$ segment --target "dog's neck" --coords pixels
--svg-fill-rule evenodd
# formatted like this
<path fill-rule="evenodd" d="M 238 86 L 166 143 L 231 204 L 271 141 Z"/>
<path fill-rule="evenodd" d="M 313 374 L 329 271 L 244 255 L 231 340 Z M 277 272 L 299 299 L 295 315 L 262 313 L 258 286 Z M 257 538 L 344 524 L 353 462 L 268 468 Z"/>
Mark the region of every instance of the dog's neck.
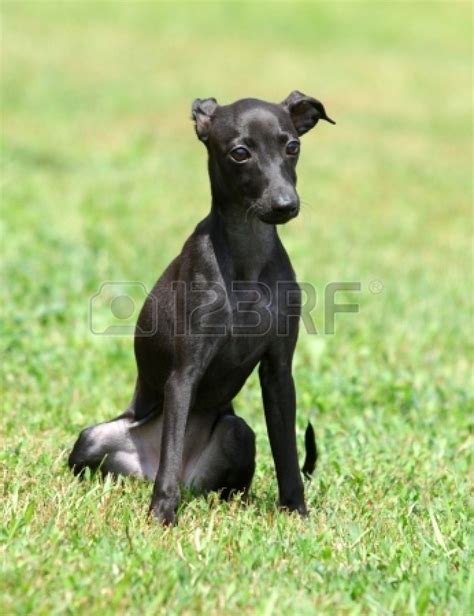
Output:
<path fill-rule="evenodd" d="M 238 196 L 234 195 L 217 161 L 209 155 L 208 162 L 208 169 L 210 181 L 212 201 L 210 217 L 215 241 L 219 242 L 226 256 L 233 280 L 258 280 L 262 271 L 273 256 L 279 241 L 275 225 L 264 223 L 250 210 L 238 202 Z"/>
<path fill-rule="evenodd" d="M 278 241 L 278 237 L 275 225 L 264 223 L 255 216 L 242 208 L 241 204 L 233 204 L 228 202 L 224 205 L 213 198 L 210 216 L 212 229 L 214 230 L 214 237 L 219 239 L 220 246 L 225 246 L 226 253 L 230 259 L 232 272 L 235 280 L 258 280 L 262 271 L 272 258 Z"/>

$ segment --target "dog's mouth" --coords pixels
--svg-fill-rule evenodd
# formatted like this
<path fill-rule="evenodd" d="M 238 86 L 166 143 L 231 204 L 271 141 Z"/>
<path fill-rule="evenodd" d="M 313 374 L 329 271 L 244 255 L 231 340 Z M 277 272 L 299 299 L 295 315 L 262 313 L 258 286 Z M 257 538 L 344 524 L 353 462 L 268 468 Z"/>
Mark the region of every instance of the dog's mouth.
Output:
<path fill-rule="evenodd" d="M 260 220 L 265 223 L 270 224 L 284 224 L 288 222 L 299 214 L 299 207 L 295 207 L 295 208 L 289 211 L 281 212 L 283 211 L 272 210 L 264 212 L 258 212 L 257 215 Z"/>

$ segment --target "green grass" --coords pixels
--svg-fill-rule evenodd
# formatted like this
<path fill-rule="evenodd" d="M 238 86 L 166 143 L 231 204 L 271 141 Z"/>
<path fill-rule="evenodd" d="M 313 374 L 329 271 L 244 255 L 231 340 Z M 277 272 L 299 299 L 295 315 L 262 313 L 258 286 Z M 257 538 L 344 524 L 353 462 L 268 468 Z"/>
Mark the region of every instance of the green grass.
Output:
<path fill-rule="evenodd" d="M 2 613 L 9 614 L 371 614 L 472 614 L 468 576 L 470 424 L 472 418 L 471 189 L 471 6 L 467 3 L 311 3 L 301 4 L 5 3 L 1 5 L 2 28 L 3 384 L 3 448 Z M 140 482 L 75 481 L 64 466 L 68 450 L 82 426 L 115 416 L 128 402 L 134 379 L 132 339 L 92 335 L 88 326 L 88 300 L 105 280 L 138 280 L 150 287 L 210 205 L 204 150 L 195 138 L 189 118 L 192 98 L 210 96 L 227 103 L 245 94 L 280 101 L 295 87 L 321 99 L 338 126 L 322 125 L 304 138 L 298 181 L 304 204 L 300 217 L 280 231 L 300 279 L 316 284 L 320 301 L 314 315 L 320 336 L 301 335 L 296 358 L 299 444 L 308 418 L 315 424 L 321 455 L 317 475 L 306 491 L 311 514 L 306 522 L 276 511 L 276 486 L 256 378 L 239 395 L 236 407 L 257 433 L 258 467 L 249 505 L 185 497 L 177 528 L 164 530 L 145 521 L 151 486 Z M 361 281 L 361 293 L 347 294 L 347 301 L 359 300 L 360 313 L 338 316 L 335 336 L 323 335 L 321 300 L 324 286 L 331 281 Z M 383 292 L 370 293 L 370 281 L 382 280 Z"/>

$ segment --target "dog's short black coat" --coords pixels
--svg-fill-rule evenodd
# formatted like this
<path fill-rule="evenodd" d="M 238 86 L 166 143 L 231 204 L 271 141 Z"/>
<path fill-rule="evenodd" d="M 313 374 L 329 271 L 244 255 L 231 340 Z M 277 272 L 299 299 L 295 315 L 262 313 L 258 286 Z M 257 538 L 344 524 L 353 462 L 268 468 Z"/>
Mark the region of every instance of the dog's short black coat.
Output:
<path fill-rule="evenodd" d="M 83 429 L 69 457 L 69 464 L 78 474 L 87 466 L 109 472 L 147 477 L 155 481 L 150 510 L 161 523 L 173 524 L 180 497 L 180 482 L 198 491 L 220 490 L 224 498 L 236 490 L 248 491 L 255 469 L 255 435 L 245 421 L 234 414 L 232 401 L 258 364 L 267 427 L 277 475 L 280 507 L 306 514 L 303 485 L 298 463 L 295 430 L 295 389 L 292 374 L 292 360 L 298 332 L 300 293 L 290 261 L 275 227 L 297 216 L 300 204 L 296 189 L 296 167 L 300 148 L 299 137 L 323 119 L 333 123 L 320 102 L 295 90 L 280 105 L 248 98 L 220 107 L 214 98 L 193 101 L 192 112 L 196 133 L 207 149 L 212 198 L 212 209 L 186 242 L 180 255 L 170 264 L 156 284 L 141 311 L 136 332 L 154 332 L 152 336 L 136 335 L 135 350 L 138 372 L 134 396 L 127 410 L 114 420 Z M 311 426 L 305 436 L 307 456 L 302 472 L 307 476 L 313 471 L 317 454 Z"/>

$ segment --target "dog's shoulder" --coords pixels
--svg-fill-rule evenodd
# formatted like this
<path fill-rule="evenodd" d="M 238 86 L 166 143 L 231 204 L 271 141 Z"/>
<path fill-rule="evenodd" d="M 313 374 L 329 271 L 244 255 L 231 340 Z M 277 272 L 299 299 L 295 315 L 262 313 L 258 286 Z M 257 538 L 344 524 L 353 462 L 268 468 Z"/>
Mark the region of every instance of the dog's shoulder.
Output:
<path fill-rule="evenodd" d="M 220 279 L 220 272 L 216 253 L 216 249 L 212 240 L 209 223 L 206 218 L 198 224 L 193 232 L 184 243 L 181 252 L 175 260 L 174 272 L 176 279 L 189 281 L 198 280 L 213 280 Z"/>

